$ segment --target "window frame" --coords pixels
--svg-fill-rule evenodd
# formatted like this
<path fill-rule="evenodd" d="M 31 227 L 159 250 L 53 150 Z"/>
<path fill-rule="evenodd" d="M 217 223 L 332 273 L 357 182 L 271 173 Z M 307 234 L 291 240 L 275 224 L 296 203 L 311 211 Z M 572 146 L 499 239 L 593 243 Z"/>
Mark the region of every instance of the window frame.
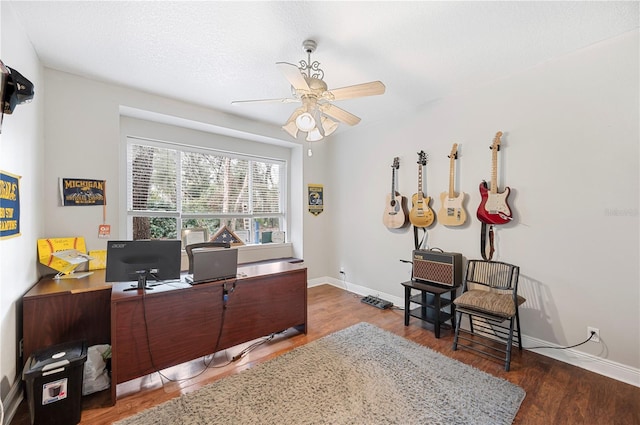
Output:
<path fill-rule="evenodd" d="M 261 244 L 254 234 L 254 219 L 277 218 L 279 222 L 279 229 L 286 232 L 288 225 L 288 198 L 287 189 L 289 184 L 288 179 L 288 161 L 285 159 L 253 154 L 249 154 L 211 147 L 205 147 L 191 144 L 168 141 L 164 141 L 137 136 L 127 135 L 125 139 L 124 154 L 124 165 L 125 177 L 124 181 L 126 228 L 126 239 L 133 239 L 133 217 L 176 218 L 176 239 L 181 240 L 182 222 L 191 219 L 218 219 L 222 220 L 235 219 L 251 219 L 251 240 L 247 245 Z M 187 213 L 181 212 L 182 206 L 182 165 L 181 152 L 194 152 L 207 155 L 225 156 L 233 159 L 279 164 L 279 197 L 278 202 L 280 209 L 280 213 L 257 213 L 252 211 L 245 213 Z M 176 211 L 141 211 L 132 209 L 129 150 L 131 144 L 148 146 L 163 149 L 171 149 L 177 151 L 179 156 L 176 166 Z M 248 193 L 248 204 L 253 205 L 253 191 L 250 186 Z M 249 164 L 248 172 L 253 173 L 253 167 Z M 214 235 L 209 233 L 209 237 Z"/>

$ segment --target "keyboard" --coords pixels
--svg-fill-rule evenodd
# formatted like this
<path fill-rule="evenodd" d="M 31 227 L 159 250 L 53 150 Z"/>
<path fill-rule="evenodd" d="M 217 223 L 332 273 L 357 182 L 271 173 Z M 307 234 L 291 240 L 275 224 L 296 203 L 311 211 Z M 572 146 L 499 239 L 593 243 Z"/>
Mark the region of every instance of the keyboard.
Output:
<path fill-rule="evenodd" d="M 362 302 L 380 309 L 387 309 L 393 306 L 393 303 L 379 298 L 371 295 L 362 298 L 361 301 Z"/>

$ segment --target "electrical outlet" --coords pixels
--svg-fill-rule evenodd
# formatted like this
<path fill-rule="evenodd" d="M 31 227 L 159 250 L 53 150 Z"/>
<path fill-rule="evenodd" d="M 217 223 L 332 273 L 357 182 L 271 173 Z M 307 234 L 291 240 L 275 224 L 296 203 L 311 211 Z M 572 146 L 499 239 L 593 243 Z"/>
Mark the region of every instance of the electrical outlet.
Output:
<path fill-rule="evenodd" d="M 341 274 L 345 274 L 345 272 L 344 267 L 340 267 L 339 273 Z"/>
<path fill-rule="evenodd" d="M 600 342 L 600 338 L 599 329 L 597 328 L 591 327 L 587 327 L 587 337 L 591 337 L 591 339 L 590 341 L 595 342 Z M 594 333 L 592 338 L 591 336 L 592 334 L 593 333 Z"/>

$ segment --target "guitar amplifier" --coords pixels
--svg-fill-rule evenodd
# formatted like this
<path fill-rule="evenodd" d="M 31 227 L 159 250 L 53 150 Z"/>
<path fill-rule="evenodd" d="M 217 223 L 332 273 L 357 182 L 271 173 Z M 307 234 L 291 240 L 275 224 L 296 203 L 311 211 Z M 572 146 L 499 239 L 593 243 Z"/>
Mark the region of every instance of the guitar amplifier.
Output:
<path fill-rule="evenodd" d="M 462 285 L 462 254 L 458 253 L 433 251 L 434 250 L 413 250 L 413 279 L 420 281 L 442 285 L 456 287 Z"/>

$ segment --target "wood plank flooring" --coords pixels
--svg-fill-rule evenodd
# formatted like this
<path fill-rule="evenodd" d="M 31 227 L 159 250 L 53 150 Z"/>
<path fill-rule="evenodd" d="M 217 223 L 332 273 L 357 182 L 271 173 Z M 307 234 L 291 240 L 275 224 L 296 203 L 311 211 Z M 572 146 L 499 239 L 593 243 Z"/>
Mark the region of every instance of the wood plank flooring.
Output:
<path fill-rule="evenodd" d="M 308 320 L 308 335 L 291 330 L 251 349 L 246 355 L 234 362 L 230 360 L 252 344 L 245 344 L 163 371 L 161 376 L 157 373 L 118 386 L 119 399 L 114 407 L 110 405 L 109 390 L 84 397 L 81 424 L 96 425 L 109 424 L 185 393 L 196 390 L 213 381 L 241 371 L 333 332 L 364 321 L 431 348 L 436 351 L 521 386 L 527 394 L 513 424 L 537 424 L 640 425 L 640 388 L 605 377 L 531 352 L 514 350 L 510 372 L 505 372 L 502 363 L 467 351 L 451 351 L 453 335 L 451 330 L 443 330 L 440 339 L 436 339 L 430 326 L 412 318 L 408 327 L 403 326 L 403 311 L 396 309 L 380 310 L 360 302 L 361 297 L 330 285 L 321 285 L 309 289 Z M 13 420 L 14 425 L 31 424 L 26 399 Z M 526 322 L 521 325 L 526 330 Z"/>

